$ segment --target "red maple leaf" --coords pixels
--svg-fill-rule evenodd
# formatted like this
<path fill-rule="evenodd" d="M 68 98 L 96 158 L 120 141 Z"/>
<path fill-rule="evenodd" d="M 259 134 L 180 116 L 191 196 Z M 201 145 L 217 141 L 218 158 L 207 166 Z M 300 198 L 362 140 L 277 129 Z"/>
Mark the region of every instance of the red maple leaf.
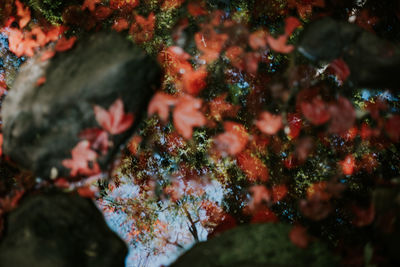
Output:
<path fill-rule="evenodd" d="M 328 107 L 327 103 L 325 103 L 319 95 L 317 95 L 310 100 L 312 101 L 305 101 L 301 102 L 300 107 L 301 105 L 301 110 L 305 118 L 309 120 L 312 124 L 316 125 L 320 125 L 323 124 L 329 120 L 331 116 Z"/>
<path fill-rule="evenodd" d="M 301 18 L 305 18 L 311 14 L 313 6 L 320 7 L 324 7 L 325 5 L 324 0 L 288 0 L 289 9 L 290 8 L 296 8 Z"/>
<path fill-rule="evenodd" d="M 267 181 L 269 176 L 268 169 L 264 163 L 256 156 L 251 154 L 249 151 L 244 151 L 246 152 L 242 152 L 237 155 L 237 159 L 238 165 L 241 169 L 246 175 L 248 179 L 252 182 L 258 181 L 265 182 Z"/>
<path fill-rule="evenodd" d="M 167 94 L 162 92 L 157 92 L 153 97 L 149 104 L 148 109 L 148 114 L 151 115 L 155 113 L 157 113 L 162 121 L 166 122 L 168 119 L 169 111 L 170 107 L 175 105 L 176 104 L 178 100 L 175 96 Z"/>
<path fill-rule="evenodd" d="M 139 5 L 140 1 L 138 0 L 110 0 L 109 4 L 111 9 L 118 10 L 122 10 L 128 12 L 130 11 L 138 5 Z"/>
<path fill-rule="evenodd" d="M 282 127 L 283 126 L 282 121 L 281 115 L 278 115 L 272 114 L 266 111 L 265 111 L 260 114 L 260 119 L 257 121 L 255 123 L 259 130 L 264 133 L 269 135 L 273 135 L 277 133 Z"/>
<path fill-rule="evenodd" d="M 8 36 L 9 40 L 9 47 L 10 51 L 14 53 L 17 57 L 20 57 L 24 55 L 29 57 L 33 57 L 35 49 L 39 47 L 38 43 L 34 40 L 30 38 L 24 38 L 24 35 L 21 30 L 14 28 L 6 28 L 5 33 Z"/>
<path fill-rule="evenodd" d="M 241 152 L 247 145 L 249 136 L 247 132 L 245 127 L 241 124 L 233 122 L 224 122 L 224 128 L 225 132 L 219 135 L 214 139 L 214 143 L 216 144 L 217 148 L 220 152 L 227 153 L 231 155 L 235 155 Z"/>
<path fill-rule="evenodd" d="M 233 66 L 239 69 L 240 70 L 244 70 L 245 66 L 244 57 L 244 51 L 242 47 L 238 46 L 231 46 L 225 51 L 225 55 L 229 60 L 232 66 Z"/>
<path fill-rule="evenodd" d="M 62 165 L 67 168 L 71 169 L 70 174 L 71 176 L 82 175 L 91 175 L 98 174 L 100 171 L 99 165 L 96 161 L 97 156 L 96 152 L 90 149 L 90 144 L 88 140 L 83 140 L 78 143 L 71 151 L 72 159 L 66 159 L 62 161 Z M 89 162 L 93 166 L 89 167 Z"/>
<path fill-rule="evenodd" d="M 118 32 L 120 32 L 129 28 L 129 24 L 127 20 L 124 18 L 119 18 L 115 20 L 114 21 L 114 25 L 113 23 L 112 29 L 113 29 Z"/>
<path fill-rule="evenodd" d="M 312 184 L 308 187 L 306 193 L 308 201 L 309 200 L 327 201 L 331 199 L 332 195 L 332 194 L 327 191 L 327 182 L 325 181 L 319 181 L 321 182 L 316 182 Z"/>
<path fill-rule="evenodd" d="M 147 18 L 142 17 L 144 16 L 136 15 L 135 18 L 135 22 L 132 24 L 129 32 L 133 37 L 135 41 L 136 42 L 140 44 L 146 42 L 150 41 L 153 37 L 154 33 L 155 21 L 156 17 L 152 11 Z"/>
<path fill-rule="evenodd" d="M 83 4 L 82 5 L 81 9 L 83 10 L 88 9 L 91 11 L 94 11 L 95 9 L 96 4 L 101 3 L 101 0 L 85 0 Z"/>
<path fill-rule="evenodd" d="M 161 51 L 158 56 L 158 60 L 164 67 L 166 71 L 169 75 L 174 75 L 183 74 L 187 72 L 191 72 L 193 69 L 191 65 L 188 61 L 189 58 L 190 60 L 190 55 L 187 53 L 181 48 L 177 46 L 171 46 Z"/>
<path fill-rule="evenodd" d="M 130 113 L 124 113 L 124 105 L 122 99 L 118 99 L 109 107 L 108 111 L 103 108 L 99 106 L 95 106 L 94 109 L 95 116 L 97 121 L 101 127 L 111 134 L 116 135 L 126 131 L 131 127 L 134 121 L 134 115 Z"/>
<path fill-rule="evenodd" d="M 283 184 L 281 185 L 277 185 L 273 186 L 271 192 L 272 190 L 272 198 L 274 203 L 275 203 L 283 199 L 286 195 L 288 191 L 287 186 Z"/>
<path fill-rule="evenodd" d="M 286 25 L 285 26 L 285 33 L 277 38 L 276 39 L 269 35 L 267 35 L 267 41 L 272 50 L 273 50 L 280 53 L 289 53 L 293 51 L 294 47 L 293 45 L 288 45 L 286 44 L 289 37 L 295 29 L 301 25 L 301 24 L 296 18 L 292 17 L 288 17 L 285 21 Z"/>
<path fill-rule="evenodd" d="M 196 1 L 194 2 L 189 2 L 187 6 L 188 12 L 194 17 L 205 15 L 207 15 L 207 11 L 205 7 L 205 2 L 203 1 Z"/>
<path fill-rule="evenodd" d="M 79 138 L 89 141 L 90 143 L 91 148 L 96 149 L 94 150 L 99 150 L 103 153 L 101 154 L 106 154 L 108 150 L 109 144 L 108 134 L 105 130 L 97 128 L 89 128 L 91 129 L 86 129 L 79 133 Z"/>
<path fill-rule="evenodd" d="M 248 41 L 250 46 L 253 50 L 264 49 L 266 48 L 267 44 L 267 39 L 268 33 L 264 30 L 259 30 L 254 32 L 249 35 L 249 41 Z"/>
<path fill-rule="evenodd" d="M 288 130 L 287 135 L 292 139 L 293 139 L 297 138 L 300 133 L 302 124 L 301 117 L 299 114 L 295 113 L 288 113 L 287 117 L 288 127 L 289 127 Z M 286 133 L 286 128 L 285 131 Z"/>
<path fill-rule="evenodd" d="M 113 10 L 110 8 L 106 6 L 100 6 L 96 8 L 94 13 L 93 14 L 95 18 L 99 21 L 105 20 L 107 18 L 113 13 Z"/>
<path fill-rule="evenodd" d="M 331 68 L 332 69 L 334 74 L 337 76 L 341 83 L 342 83 L 347 80 L 347 79 L 350 74 L 350 70 L 348 66 L 344 60 L 340 59 L 335 59 L 330 63 L 329 68 Z"/>
<path fill-rule="evenodd" d="M 31 19 L 31 14 L 29 8 L 30 7 L 23 8 L 25 7 L 19 0 L 15 0 L 15 4 L 17 8 L 17 16 L 21 17 L 20 18 L 19 21 L 19 25 L 20 29 L 24 28 L 29 22 Z"/>
<path fill-rule="evenodd" d="M 213 28 L 207 27 L 201 32 L 197 32 L 194 37 L 196 45 L 199 51 L 200 51 L 204 54 L 200 58 L 207 63 L 211 63 L 218 58 L 223 46 L 228 38 L 228 34 L 217 34 Z"/>
<path fill-rule="evenodd" d="M 340 162 L 340 163 L 342 170 L 343 174 L 347 175 L 351 175 L 354 171 L 356 164 L 355 159 L 353 155 L 348 155 L 344 160 Z"/>
<path fill-rule="evenodd" d="M 59 40 L 58 41 L 55 47 L 55 51 L 60 52 L 66 51 L 72 48 L 75 43 L 77 39 L 75 36 L 72 37 L 68 39 L 64 36 Z"/>
<path fill-rule="evenodd" d="M 224 116 L 235 117 L 240 107 L 225 101 L 226 97 L 227 97 L 227 93 L 221 95 L 216 97 L 211 101 L 209 103 L 209 109 L 211 118 L 217 121 L 221 121 Z"/>
<path fill-rule="evenodd" d="M 161 7 L 162 10 L 165 11 L 172 9 L 174 9 L 179 7 L 186 1 L 184 0 L 164 0 L 164 1 Z"/>
<path fill-rule="evenodd" d="M 279 220 L 276 216 L 269 208 L 265 207 L 262 207 L 264 208 L 258 210 L 253 216 L 251 222 L 252 223 L 263 223 L 274 222 L 278 222 Z"/>
<path fill-rule="evenodd" d="M 271 198 L 271 194 L 270 192 L 265 186 L 261 185 L 257 185 L 250 187 L 249 191 L 252 195 L 252 199 L 248 205 L 248 206 L 251 212 L 252 211 L 256 210 L 263 204 L 267 204 L 270 202 Z"/>
<path fill-rule="evenodd" d="M 201 68 L 195 71 L 186 72 L 182 74 L 182 78 L 184 91 L 190 94 L 194 95 L 198 95 L 199 92 L 206 86 L 206 82 L 205 80 L 208 74 L 205 68 Z"/>
<path fill-rule="evenodd" d="M 173 120 L 174 126 L 177 130 L 183 137 L 187 139 L 191 138 L 193 131 L 193 127 L 200 127 L 205 125 L 206 121 L 205 117 L 199 110 L 202 105 L 202 99 L 197 99 L 189 95 L 182 95 L 178 100 L 178 102 L 173 112 Z"/>

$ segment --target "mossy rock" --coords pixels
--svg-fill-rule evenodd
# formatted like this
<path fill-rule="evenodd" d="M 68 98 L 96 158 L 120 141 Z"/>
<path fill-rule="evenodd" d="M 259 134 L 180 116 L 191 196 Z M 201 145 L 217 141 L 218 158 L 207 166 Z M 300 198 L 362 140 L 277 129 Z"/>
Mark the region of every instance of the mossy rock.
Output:
<path fill-rule="evenodd" d="M 284 224 L 259 224 L 242 226 L 226 232 L 206 242 L 202 242 L 197 244 L 171 265 L 172 267 L 187 266 L 195 267 L 218 266 L 238 266 L 242 267 L 267 266 L 338 266 L 338 262 L 337 258 L 333 256 L 323 244 L 319 242 L 314 242 L 306 249 L 302 249 L 295 246 L 290 240 L 288 235 L 292 226 Z"/>

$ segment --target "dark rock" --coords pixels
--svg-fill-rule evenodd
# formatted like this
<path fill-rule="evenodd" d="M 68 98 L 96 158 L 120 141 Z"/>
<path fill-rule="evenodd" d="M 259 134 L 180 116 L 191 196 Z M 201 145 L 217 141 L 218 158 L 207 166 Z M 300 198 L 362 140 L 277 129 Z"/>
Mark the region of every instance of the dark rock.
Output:
<path fill-rule="evenodd" d="M 103 217 L 91 200 L 82 198 L 76 194 L 54 193 L 41 194 L 23 199 L 18 208 L 9 214 L 6 223 L 5 235 L 0 244 L 0 266 L 37 267 L 68 267 L 72 266 L 93 267 L 123 266 L 127 252 L 127 247 L 121 239 L 107 227 Z"/>
<path fill-rule="evenodd" d="M 241 267 L 274 266 L 337 266 L 337 259 L 333 257 L 321 243 L 315 242 L 305 250 L 297 247 L 290 241 L 288 236 L 291 226 L 282 223 L 278 224 L 268 223 L 242 226 L 225 232 L 206 242 L 202 242 L 197 244 L 170 266 L 173 267 L 188 266 L 195 267 L 220 266 L 218 267 L 229 266 Z"/>
<path fill-rule="evenodd" d="M 398 89 L 400 84 L 400 77 L 397 72 L 400 67 L 400 48 L 385 40 L 379 38 L 375 35 L 362 29 L 355 25 L 350 23 L 336 21 L 330 18 L 324 18 L 314 22 L 307 26 L 301 37 L 298 48 L 301 53 L 310 59 L 322 63 L 328 63 L 337 58 L 342 58 L 349 65 L 350 73 L 349 80 L 352 85 L 371 88 L 385 88 Z"/>
<path fill-rule="evenodd" d="M 89 36 L 78 41 L 75 48 L 63 53 L 59 53 L 48 62 L 39 61 L 40 56 L 31 59 L 23 65 L 3 105 L 4 137 L 4 152 L 15 162 L 39 176 L 45 178 L 56 175 L 68 176 L 70 171 L 62 166 L 61 160 L 71 158 L 71 150 L 81 140 L 77 137 L 83 130 L 96 127 L 100 127 L 95 118 L 93 108 L 95 104 L 107 109 L 118 98 L 123 99 L 125 111 L 135 114 L 135 125 L 126 132 L 111 137 L 112 145 L 107 154 L 101 156 L 98 161 L 104 169 L 119 149 L 120 145 L 131 135 L 155 88 L 159 84 L 160 69 L 157 63 L 146 55 L 142 50 L 117 33 L 108 33 L 102 32 Z M 36 85 L 37 80 L 44 75 L 47 81 L 41 86 Z"/>

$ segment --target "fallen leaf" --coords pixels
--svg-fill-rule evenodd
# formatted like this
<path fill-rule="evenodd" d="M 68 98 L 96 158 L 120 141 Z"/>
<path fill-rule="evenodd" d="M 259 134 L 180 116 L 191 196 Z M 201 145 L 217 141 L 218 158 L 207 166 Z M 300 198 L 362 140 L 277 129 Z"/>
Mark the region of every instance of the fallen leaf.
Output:
<path fill-rule="evenodd" d="M 82 175 L 91 175 L 98 174 L 100 171 L 99 165 L 96 161 L 97 157 L 97 153 L 90 149 L 90 143 L 85 140 L 80 142 L 71 150 L 72 159 L 66 159 L 62 161 L 62 165 L 66 168 L 71 169 L 70 174 L 71 176 Z"/>
<path fill-rule="evenodd" d="M 173 114 L 173 120 L 174 126 L 177 130 L 179 134 L 181 134 L 184 138 L 189 139 L 191 138 L 193 131 L 193 127 L 199 127 L 204 126 L 206 122 L 206 118 L 199 110 L 202 105 L 202 99 L 197 99 L 189 95 L 182 95 L 178 100 L 178 102 L 174 109 Z"/>
<path fill-rule="evenodd" d="M 168 120 L 169 111 L 170 107 L 175 105 L 176 104 L 178 100 L 175 96 L 167 94 L 162 92 L 157 92 L 153 97 L 150 102 L 148 106 L 148 114 L 151 115 L 157 113 L 161 120 L 165 122 Z"/>
<path fill-rule="evenodd" d="M 108 111 L 103 108 L 99 106 L 94 106 L 94 111 L 96 119 L 100 126 L 104 129 L 111 134 L 116 135 L 126 131 L 131 127 L 134 121 L 134 115 L 130 113 L 124 113 L 124 105 L 122 99 L 118 99 L 109 107 Z"/>

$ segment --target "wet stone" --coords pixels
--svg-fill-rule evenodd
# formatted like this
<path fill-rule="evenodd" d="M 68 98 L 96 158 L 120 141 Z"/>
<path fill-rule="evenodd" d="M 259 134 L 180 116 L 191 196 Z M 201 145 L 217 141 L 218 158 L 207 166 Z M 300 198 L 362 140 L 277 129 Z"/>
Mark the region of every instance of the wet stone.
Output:
<path fill-rule="evenodd" d="M 42 62 L 39 55 L 27 61 L 22 67 L 3 105 L 3 116 L 4 151 L 11 159 L 25 169 L 33 171 L 35 175 L 45 178 L 56 175 L 66 177 L 71 171 L 62 165 L 62 160 L 71 158 L 71 151 L 81 140 L 78 135 L 84 130 L 101 127 L 95 118 L 94 105 L 107 109 L 118 99 L 123 100 L 125 113 L 134 113 L 135 122 L 131 128 L 121 134 L 111 135 L 109 140 L 111 145 L 107 153 L 99 155 L 98 162 L 104 170 L 118 151 L 120 147 L 132 133 L 140 120 L 141 114 L 145 111 L 149 100 L 160 80 L 160 69 L 156 61 L 149 57 L 139 48 L 122 36 L 116 33 L 100 32 L 78 40 L 71 50 L 58 54 L 48 61 Z M 46 77 L 46 82 L 40 86 L 36 85 L 40 77 Z"/>
<path fill-rule="evenodd" d="M 125 258 L 127 254 L 127 248 L 123 241 L 113 232 L 108 228 L 101 213 L 95 206 L 91 200 L 83 198 L 78 195 L 56 192 L 32 195 L 22 200 L 18 208 L 9 214 L 6 221 L 4 236 L 0 244 L 0 258 L 1 266 L 36 267 L 63 267 L 76 266 L 95 267 L 124 266 Z"/>

